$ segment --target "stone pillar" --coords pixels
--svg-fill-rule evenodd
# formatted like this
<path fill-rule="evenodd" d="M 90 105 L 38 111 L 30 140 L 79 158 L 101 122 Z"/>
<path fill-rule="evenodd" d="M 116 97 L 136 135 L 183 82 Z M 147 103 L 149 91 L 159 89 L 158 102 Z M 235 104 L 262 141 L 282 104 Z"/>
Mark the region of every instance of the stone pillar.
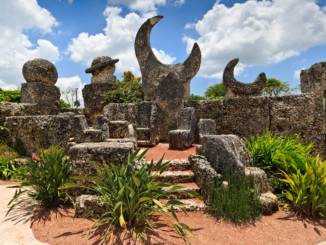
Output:
<path fill-rule="evenodd" d="M 83 95 L 85 108 L 84 112 L 86 116 L 87 120 L 90 125 L 94 125 L 96 121 L 96 116 L 103 114 L 103 109 L 106 104 L 106 93 L 111 89 L 116 88 L 116 77 L 113 75 L 115 71 L 115 65 L 119 60 L 114 58 L 114 60 L 107 56 L 102 56 L 94 59 L 91 65 L 92 66 L 84 71 L 87 73 L 92 73 L 91 84 L 85 85 L 83 91 L 82 90 Z"/>
<path fill-rule="evenodd" d="M 37 109 L 40 114 L 57 114 L 60 109 L 59 105 L 60 99 L 60 90 L 54 85 L 57 81 L 58 76 L 56 68 L 52 63 L 44 59 L 34 59 L 25 63 L 23 67 L 23 75 L 27 83 L 23 83 L 21 88 L 22 98 L 22 103 L 36 104 Z"/>
<path fill-rule="evenodd" d="M 312 93 L 317 96 L 323 96 L 325 95 L 326 87 L 326 62 L 321 62 L 311 66 L 309 69 L 303 70 L 301 71 L 300 78 L 301 91 L 304 93 Z"/>

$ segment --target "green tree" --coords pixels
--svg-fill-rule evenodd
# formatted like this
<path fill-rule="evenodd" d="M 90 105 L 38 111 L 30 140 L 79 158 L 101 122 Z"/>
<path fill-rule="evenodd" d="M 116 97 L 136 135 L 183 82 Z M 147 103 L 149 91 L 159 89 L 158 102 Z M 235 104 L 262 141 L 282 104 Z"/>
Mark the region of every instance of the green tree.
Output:
<path fill-rule="evenodd" d="M 219 83 L 214 85 L 213 85 L 207 88 L 206 92 L 205 93 L 205 97 L 207 97 L 209 99 L 219 99 L 225 96 L 225 91 L 223 83 Z"/>
<path fill-rule="evenodd" d="M 266 94 L 268 96 L 278 96 L 285 93 L 289 92 L 289 85 L 285 82 L 282 81 L 275 78 L 268 78 L 267 81 L 266 86 L 264 89 L 264 94 Z"/>
<path fill-rule="evenodd" d="M 64 99 L 60 99 L 60 108 L 63 109 L 70 109 L 71 107 L 71 105 L 63 100 Z"/>
<path fill-rule="evenodd" d="M 17 89 L 13 90 L 4 90 L 0 88 L 0 102 L 9 102 L 20 103 L 21 101 L 21 91 Z"/>
<path fill-rule="evenodd" d="M 140 77 L 136 77 L 131 71 L 128 71 L 123 73 L 123 79 L 117 81 L 117 86 L 115 89 L 108 91 L 107 96 L 107 102 L 110 103 L 133 103 L 138 102 L 143 100 L 143 95 L 141 79 Z"/>

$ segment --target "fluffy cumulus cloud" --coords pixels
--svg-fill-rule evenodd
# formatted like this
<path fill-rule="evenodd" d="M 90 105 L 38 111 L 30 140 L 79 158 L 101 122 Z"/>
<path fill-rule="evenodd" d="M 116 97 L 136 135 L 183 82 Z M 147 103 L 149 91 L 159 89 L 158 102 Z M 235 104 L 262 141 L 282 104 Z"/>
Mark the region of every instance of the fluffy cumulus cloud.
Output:
<path fill-rule="evenodd" d="M 19 0 L 15 1 L 9 0 L 2 0 L 1 3 L 0 28 L 0 54 L 1 58 L 0 63 L 0 87 L 7 88 L 16 88 L 24 81 L 21 73 L 21 69 L 24 62 L 31 58 L 40 57 L 48 59 L 54 62 L 59 59 L 59 51 L 57 47 L 53 45 L 50 41 L 42 39 L 37 40 L 36 44 L 32 43 L 24 32 L 29 29 L 37 29 L 44 33 L 51 32 L 52 29 L 57 23 L 54 17 L 45 9 L 39 6 L 36 0 L 29 0 L 27 5 L 26 0 Z"/>
<path fill-rule="evenodd" d="M 103 30 L 103 32 L 93 35 L 86 33 L 81 33 L 75 38 L 73 38 L 68 47 L 68 53 L 73 61 L 89 65 L 95 57 L 105 55 L 121 59 L 117 64 L 117 72 L 121 73 L 129 70 L 139 75 L 139 66 L 134 51 L 134 42 L 137 31 L 143 22 L 147 19 L 148 15 L 139 14 L 132 12 L 122 16 L 122 9 L 118 7 L 107 7 L 104 12 L 104 15 L 106 19 L 106 26 Z M 160 50 L 153 49 L 158 58 L 163 60 L 161 61 L 167 63 L 173 62 L 175 58 Z"/>
<path fill-rule="evenodd" d="M 298 55 L 302 52 L 314 46 L 326 44 L 326 12 L 313 0 L 284 0 L 262 1 L 251 0 L 243 3 L 236 3 L 232 7 L 228 7 L 217 1 L 212 8 L 198 22 L 188 24 L 186 28 L 194 28 L 199 35 L 199 38 L 184 37 L 187 47 L 189 53 L 194 42 L 198 42 L 202 50 L 203 60 L 202 66 L 200 74 L 209 77 L 220 78 L 225 65 L 227 61 L 238 56 L 244 66 L 253 65 L 273 64 L 294 56 Z"/>
<path fill-rule="evenodd" d="M 167 1 L 165 0 L 109 0 L 109 3 L 117 5 L 122 4 L 126 5 L 129 9 L 136 11 L 144 12 L 146 13 L 151 12 L 155 12 L 158 6 L 162 6 L 166 4 Z"/>
<path fill-rule="evenodd" d="M 56 86 L 58 86 L 60 89 L 61 95 L 61 99 L 71 104 L 75 101 L 75 94 L 76 88 L 78 92 L 77 93 L 78 100 L 81 102 L 81 106 L 85 105 L 84 104 L 83 101 L 82 90 L 84 86 L 79 76 L 73 76 L 71 77 L 63 77 L 59 78 L 57 83 Z"/>

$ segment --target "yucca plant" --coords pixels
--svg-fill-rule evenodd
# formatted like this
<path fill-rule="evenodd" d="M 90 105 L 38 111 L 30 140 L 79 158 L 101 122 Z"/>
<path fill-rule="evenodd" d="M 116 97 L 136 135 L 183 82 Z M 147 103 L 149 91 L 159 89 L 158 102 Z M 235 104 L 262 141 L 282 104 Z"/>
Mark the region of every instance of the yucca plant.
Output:
<path fill-rule="evenodd" d="M 68 158 L 65 154 L 64 150 L 56 146 L 52 146 L 48 149 L 44 150 L 40 150 L 39 160 L 33 160 L 25 166 L 22 176 L 23 180 L 18 187 L 19 189 L 16 191 L 14 196 L 8 205 L 10 206 L 9 212 L 16 206 L 25 200 L 26 200 L 26 196 L 30 198 L 40 205 L 49 208 L 56 207 L 68 200 L 64 191 L 59 188 L 69 181 L 71 170 Z"/>
<path fill-rule="evenodd" d="M 230 172 L 228 169 L 223 175 L 224 184 L 220 179 L 216 179 L 214 185 L 212 189 L 212 201 L 210 205 L 210 209 L 213 215 L 231 221 L 235 223 L 246 223 L 255 221 L 262 213 L 262 209 L 259 200 L 259 196 L 254 186 L 254 182 L 252 178 L 238 172 Z"/>
<path fill-rule="evenodd" d="M 313 217 L 321 217 L 326 218 L 326 161 L 321 161 L 318 155 L 317 157 L 311 160 L 306 162 L 305 167 L 305 171 L 300 170 L 302 169 L 297 169 L 295 173 L 290 173 L 282 172 L 284 177 L 285 178 L 281 180 L 286 184 L 288 188 L 282 192 L 286 199 L 290 202 L 290 206 L 299 214 L 304 216 Z"/>
<path fill-rule="evenodd" d="M 246 142 L 249 153 L 252 160 L 252 165 L 261 168 L 267 172 L 270 183 L 276 192 L 281 192 L 284 186 L 279 180 L 281 177 L 281 170 L 290 173 L 295 172 L 298 168 L 303 172 L 305 169 L 306 162 L 310 160 L 313 148 L 313 144 L 303 144 L 298 136 L 277 136 L 267 131 L 264 135 L 249 138 Z"/>
<path fill-rule="evenodd" d="M 87 188 L 93 192 L 98 196 L 99 204 L 104 212 L 97 220 L 91 231 L 95 233 L 101 228 L 105 227 L 105 231 L 103 237 L 103 244 L 110 243 L 116 234 L 123 230 L 128 232 L 136 241 L 147 241 L 149 232 L 153 229 L 152 215 L 159 213 L 168 215 L 174 218 L 175 222 L 174 226 L 177 232 L 187 241 L 185 232 L 190 231 L 189 227 L 184 224 L 179 223 L 175 211 L 175 207 L 183 204 L 176 200 L 170 200 L 165 203 L 160 202 L 163 199 L 168 199 L 170 193 L 180 190 L 180 186 L 163 183 L 153 176 L 153 170 L 158 171 L 161 173 L 168 168 L 168 163 L 163 163 L 163 158 L 156 163 L 145 164 L 141 164 L 147 151 L 137 151 L 129 155 L 128 162 L 121 164 L 106 164 L 98 165 L 96 171 L 98 175 L 91 177 L 79 177 L 73 178 L 77 181 L 84 180 L 88 181 Z"/>

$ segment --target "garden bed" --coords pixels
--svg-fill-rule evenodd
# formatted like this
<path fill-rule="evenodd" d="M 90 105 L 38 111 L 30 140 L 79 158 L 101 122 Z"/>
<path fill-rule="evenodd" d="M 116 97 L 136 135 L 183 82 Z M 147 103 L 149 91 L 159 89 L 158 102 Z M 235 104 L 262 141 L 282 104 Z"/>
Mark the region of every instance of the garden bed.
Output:
<path fill-rule="evenodd" d="M 254 224 L 244 225 L 236 225 L 223 221 L 219 221 L 207 214 L 202 212 L 190 212 L 186 215 L 182 213 L 178 214 L 180 221 L 189 225 L 193 230 L 193 235 L 189 237 L 191 244 L 203 244 L 207 245 L 228 244 L 248 244 L 252 245 L 257 244 L 284 244 L 291 245 L 302 244 L 313 245 L 326 240 L 326 227 L 324 223 L 302 220 L 284 211 L 280 211 L 270 216 L 264 216 Z M 88 219 L 78 218 L 74 218 L 74 211 L 70 209 L 64 210 L 62 209 L 57 212 L 38 214 L 34 220 L 32 227 L 36 239 L 52 245 L 59 244 L 71 245 L 76 244 L 84 245 L 91 244 L 97 244 L 99 237 L 89 238 L 87 232 L 94 222 Z M 150 244 L 184 244 L 182 240 L 178 238 L 169 226 L 169 221 L 165 218 L 159 218 L 156 224 L 157 227 L 152 237 Z M 133 242 L 126 238 L 121 244 L 133 244 Z"/>

